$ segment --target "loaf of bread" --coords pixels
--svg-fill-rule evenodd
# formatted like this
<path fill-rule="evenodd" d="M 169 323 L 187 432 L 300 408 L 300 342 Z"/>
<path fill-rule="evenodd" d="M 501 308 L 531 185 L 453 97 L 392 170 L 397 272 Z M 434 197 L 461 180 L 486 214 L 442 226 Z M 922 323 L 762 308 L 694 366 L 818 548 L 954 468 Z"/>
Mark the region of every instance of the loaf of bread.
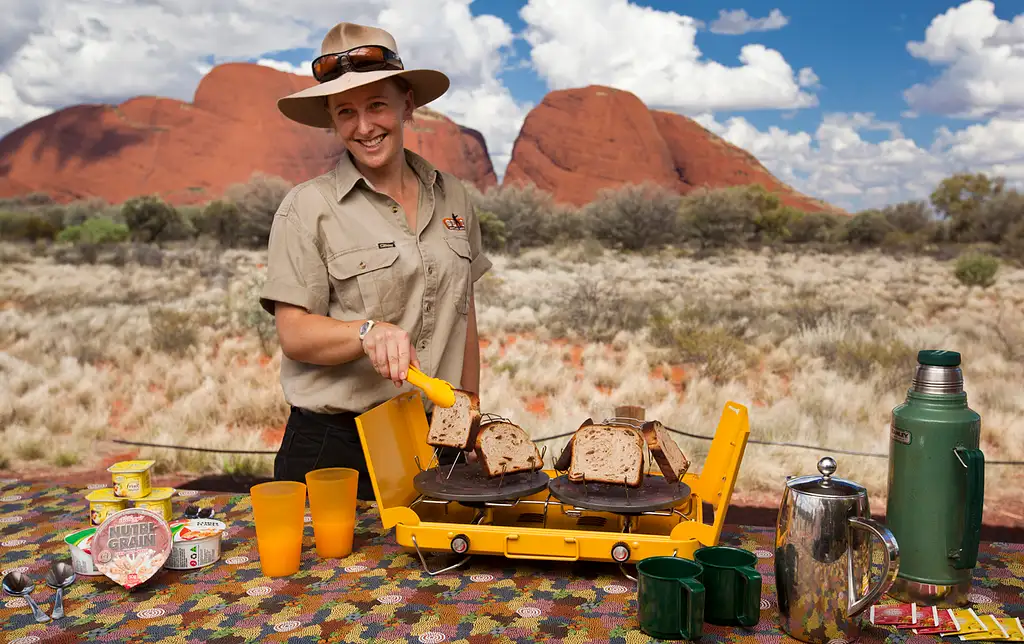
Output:
<path fill-rule="evenodd" d="M 427 437 L 427 444 L 436 447 L 447 447 L 467 450 L 472 448 L 480 425 L 481 419 L 479 396 L 474 393 L 455 389 L 455 405 L 446 408 L 435 404 Z"/>
<path fill-rule="evenodd" d="M 681 481 L 689 467 L 690 463 L 673 438 L 661 422 L 655 420 L 643 423 L 641 432 L 652 455 L 667 482 L 674 483 Z"/>
<path fill-rule="evenodd" d="M 510 422 L 498 421 L 486 423 L 480 426 L 475 438 L 475 451 L 477 459 L 486 475 L 491 477 L 518 472 L 525 472 L 541 469 L 543 465 L 541 453 L 525 431 L 517 425 Z"/>
<path fill-rule="evenodd" d="M 568 479 L 574 482 L 600 482 L 614 484 L 624 484 L 630 487 L 639 487 L 642 483 L 644 471 L 644 457 L 643 453 L 644 439 L 638 431 L 632 427 L 602 424 L 582 426 L 573 436 Z"/>

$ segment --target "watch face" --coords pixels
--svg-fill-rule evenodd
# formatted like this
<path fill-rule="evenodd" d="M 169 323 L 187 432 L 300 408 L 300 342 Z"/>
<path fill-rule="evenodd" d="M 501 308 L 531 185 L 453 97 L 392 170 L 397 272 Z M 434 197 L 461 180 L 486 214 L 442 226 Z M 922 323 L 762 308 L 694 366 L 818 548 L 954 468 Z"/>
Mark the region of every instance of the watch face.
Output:
<path fill-rule="evenodd" d="M 360 337 L 364 336 L 368 331 L 369 327 L 369 322 L 365 322 L 361 325 L 359 333 Z"/>

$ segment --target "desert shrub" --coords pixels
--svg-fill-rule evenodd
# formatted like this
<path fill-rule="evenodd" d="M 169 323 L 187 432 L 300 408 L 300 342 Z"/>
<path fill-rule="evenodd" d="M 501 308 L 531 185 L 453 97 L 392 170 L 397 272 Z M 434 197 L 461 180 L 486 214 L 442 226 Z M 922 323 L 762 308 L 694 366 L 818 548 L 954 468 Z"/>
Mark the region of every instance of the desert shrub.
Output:
<path fill-rule="evenodd" d="M 640 250 L 651 247 L 658 247 L 678 241 L 680 228 L 679 207 L 682 199 L 678 194 L 662 186 L 650 182 L 599 191 L 596 198 L 582 210 L 582 215 L 594 238 L 610 246 L 628 250 Z"/>
<path fill-rule="evenodd" d="M 780 206 L 758 213 L 755 217 L 754 224 L 756 237 L 759 241 L 768 243 L 785 240 L 790 237 L 793 224 L 804 214 L 800 211 L 790 206 L 778 205 Z"/>
<path fill-rule="evenodd" d="M 617 282 L 588 277 L 580 280 L 563 295 L 564 305 L 553 309 L 545 323 L 556 335 L 567 335 L 573 333 L 589 341 L 598 342 L 608 342 L 621 331 L 638 331 L 648 322 L 650 302 L 621 287 Z"/>
<path fill-rule="evenodd" d="M 265 282 L 265 277 L 262 273 L 251 277 L 246 284 L 243 298 L 234 309 L 235 316 L 242 328 L 252 331 L 257 337 L 263 352 L 267 357 L 272 356 L 279 346 L 274 317 L 265 310 L 259 302 L 259 297 Z"/>
<path fill-rule="evenodd" d="M 685 196 L 681 204 L 681 228 L 685 237 L 697 241 L 701 249 L 732 246 L 748 241 L 755 231 L 755 220 L 759 213 L 756 204 L 745 187 L 714 190 L 698 189 Z"/>
<path fill-rule="evenodd" d="M 960 283 L 966 286 L 979 286 L 983 288 L 991 286 L 995 281 L 995 277 L 999 267 L 999 261 L 995 258 L 984 253 L 976 252 L 970 252 L 959 257 L 954 268 L 954 275 Z"/>
<path fill-rule="evenodd" d="M 1002 245 L 1009 255 L 1015 258 L 1019 261 L 1024 261 L 1024 217 L 1010 227 L 1007 232 L 1002 241 Z"/>
<path fill-rule="evenodd" d="M 907 380 L 913 373 L 913 369 L 916 362 L 916 352 L 899 340 L 858 339 L 856 340 L 841 340 L 834 343 L 823 343 L 818 350 L 818 355 L 824 358 L 827 364 L 847 378 L 865 380 L 874 375 L 878 376 L 880 389 L 885 390 L 894 388 Z"/>
<path fill-rule="evenodd" d="M 148 315 L 151 332 L 151 343 L 154 348 L 163 352 L 179 356 L 184 354 L 195 345 L 198 339 L 198 335 L 192 316 L 189 312 L 168 308 L 149 308 Z"/>
<path fill-rule="evenodd" d="M 1014 190 L 1008 190 L 993 196 L 985 201 L 981 206 L 970 223 L 969 234 L 970 240 L 977 242 L 1002 243 L 1013 227 L 1024 219 L 1024 195 Z"/>
<path fill-rule="evenodd" d="M 557 229 L 555 225 L 555 219 L 564 208 L 556 204 L 551 194 L 541 190 L 532 184 L 513 184 L 507 186 L 489 188 L 484 194 L 468 185 L 467 190 L 477 212 L 489 212 L 501 221 L 504 227 L 505 248 L 514 254 L 521 248 L 526 248 L 547 245 L 557 239 Z"/>
<path fill-rule="evenodd" d="M 132 240 L 147 243 L 165 241 L 178 238 L 183 229 L 187 229 L 189 225 L 175 208 L 158 197 L 151 195 L 147 195 L 134 198 L 127 201 L 122 205 L 121 214 L 123 220 L 129 229 Z"/>
<path fill-rule="evenodd" d="M 850 244 L 862 246 L 879 246 L 889 234 L 896 230 L 883 213 L 877 210 L 867 210 L 856 214 L 847 221 L 843 229 L 843 239 Z"/>
<path fill-rule="evenodd" d="M 981 241 L 976 237 L 978 229 L 978 218 L 984 204 L 989 200 L 1002 193 L 1005 187 L 1005 179 L 1001 177 L 992 178 L 982 173 L 958 173 L 941 181 L 930 197 L 932 205 L 949 223 L 949 235 L 951 240 L 960 242 Z"/>
<path fill-rule="evenodd" d="M 52 240 L 60 230 L 48 217 L 36 212 L 13 211 L 15 212 L 0 212 L 0 239 L 16 241 Z"/>
<path fill-rule="evenodd" d="M 57 236 L 57 241 L 75 243 L 98 244 L 119 243 L 127 240 L 131 233 L 125 224 L 118 223 L 106 218 L 85 219 L 82 223 L 64 229 Z"/>
<path fill-rule="evenodd" d="M 918 233 L 928 228 L 932 221 L 928 206 L 924 201 L 907 201 L 887 206 L 881 211 L 885 218 L 897 231 L 908 234 Z"/>
<path fill-rule="evenodd" d="M 291 183 L 280 177 L 257 172 L 252 175 L 247 183 L 231 185 L 225 192 L 225 199 L 237 207 L 238 219 L 237 233 L 231 245 L 243 248 L 258 249 L 266 248 L 269 241 L 269 236 L 274 217 L 281 203 L 292 187 Z"/>
<path fill-rule="evenodd" d="M 476 212 L 481 232 L 481 242 L 484 249 L 489 250 L 501 250 L 505 244 L 505 227 L 504 222 L 492 213 L 485 211 Z"/>
<path fill-rule="evenodd" d="M 820 243 L 827 243 L 835 240 L 842 229 L 845 217 L 827 212 L 810 212 L 801 214 L 787 224 L 788 235 L 784 238 L 787 242 L 799 244 Z"/>
<path fill-rule="evenodd" d="M 120 209 L 108 203 L 103 198 L 92 197 L 71 202 L 62 208 L 62 227 L 68 227 L 80 225 L 90 219 L 99 218 L 105 218 L 117 221 L 120 217 Z"/>
<path fill-rule="evenodd" d="M 726 381 L 741 374 L 748 364 L 751 354 L 745 342 L 733 331 L 722 324 L 705 322 L 705 310 L 671 312 L 657 309 L 650 317 L 650 339 L 655 348 L 667 351 L 673 361 L 700 365 L 705 375 L 717 381 Z"/>
<path fill-rule="evenodd" d="M 197 218 L 195 224 L 197 229 L 200 234 L 215 240 L 223 247 L 230 248 L 239 246 L 239 236 L 240 232 L 241 216 L 237 205 L 233 202 L 221 199 L 209 202 Z"/>

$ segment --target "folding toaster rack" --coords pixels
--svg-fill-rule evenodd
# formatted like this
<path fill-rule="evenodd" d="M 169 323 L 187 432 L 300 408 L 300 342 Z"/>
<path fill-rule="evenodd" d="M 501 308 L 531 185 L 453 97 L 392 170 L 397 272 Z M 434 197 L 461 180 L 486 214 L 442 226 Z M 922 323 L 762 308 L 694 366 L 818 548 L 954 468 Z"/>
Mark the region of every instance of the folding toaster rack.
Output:
<path fill-rule="evenodd" d="M 473 554 L 504 556 L 510 559 L 562 561 L 584 560 L 617 563 L 628 578 L 633 579 L 621 565 L 653 556 L 678 556 L 690 559 L 699 546 L 717 545 L 749 434 L 748 408 L 732 401 L 725 404 L 713 440 L 700 474 L 688 472 L 680 483 L 669 484 L 649 459 L 643 483 L 639 488 L 593 482 L 573 483 L 554 468 L 487 478 L 476 463 L 437 464 L 436 452 L 426 441 L 428 425 L 422 400 L 416 391 L 399 395 L 359 416 L 356 421 L 384 529 L 395 527 L 397 543 L 416 552 L 427 574 L 435 575 L 455 569 L 467 562 Z M 424 552 L 455 553 L 464 557 L 453 565 L 434 570 L 428 564 Z M 628 419 L 610 419 L 613 424 L 632 424 Z M 485 414 L 482 423 L 499 418 Z"/>

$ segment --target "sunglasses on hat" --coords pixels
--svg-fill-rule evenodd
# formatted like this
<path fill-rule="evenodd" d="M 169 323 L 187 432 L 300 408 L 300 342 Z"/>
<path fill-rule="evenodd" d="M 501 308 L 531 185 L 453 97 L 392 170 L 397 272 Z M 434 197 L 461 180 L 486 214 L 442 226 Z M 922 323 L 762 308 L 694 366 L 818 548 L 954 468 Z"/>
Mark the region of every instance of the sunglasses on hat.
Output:
<path fill-rule="evenodd" d="M 312 63 L 313 76 L 321 84 L 335 79 L 349 72 L 358 72 L 377 71 L 385 69 L 405 69 L 398 54 L 385 47 L 376 45 L 369 45 L 351 49 L 344 52 L 324 54 L 315 59 Z"/>

